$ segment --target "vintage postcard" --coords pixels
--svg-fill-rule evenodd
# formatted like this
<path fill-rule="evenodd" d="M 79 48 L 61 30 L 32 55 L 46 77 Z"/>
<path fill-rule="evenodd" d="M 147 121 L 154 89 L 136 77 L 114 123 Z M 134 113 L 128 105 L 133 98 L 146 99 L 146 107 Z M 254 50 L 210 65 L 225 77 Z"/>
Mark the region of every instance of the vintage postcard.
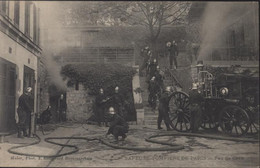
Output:
<path fill-rule="evenodd" d="M 0 167 L 259 167 L 259 1 L 232 1 L 228 2 L 208 1 L 26 1 L 0 0 Z"/>

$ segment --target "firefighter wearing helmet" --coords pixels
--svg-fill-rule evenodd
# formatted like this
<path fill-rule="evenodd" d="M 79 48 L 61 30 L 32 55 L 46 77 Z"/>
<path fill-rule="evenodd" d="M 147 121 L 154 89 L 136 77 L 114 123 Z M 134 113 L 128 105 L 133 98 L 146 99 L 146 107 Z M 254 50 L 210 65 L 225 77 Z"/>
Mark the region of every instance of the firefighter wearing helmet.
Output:
<path fill-rule="evenodd" d="M 157 96 L 160 90 L 160 88 L 156 81 L 156 78 L 153 76 L 150 81 L 149 84 L 148 89 L 149 93 L 148 102 L 149 104 L 152 108 L 152 110 L 155 110 L 156 106 L 156 104 Z"/>
<path fill-rule="evenodd" d="M 149 60 L 150 56 L 149 52 L 150 54 L 151 52 L 148 46 L 145 46 L 145 48 L 141 49 L 141 54 L 140 54 L 143 59 L 143 62 L 141 66 L 140 65 L 140 70 L 139 71 L 140 75 L 142 75 L 142 71 L 146 68 L 148 60 Z"/>
<path fill-rule="evenodd" d="M 17 126 L 18 124 L 18 138 L 21 138 L 29 136 L 30 132 L 31 134 L 31 129 L 30 125 L 31 121 L 31 116 L 33 113 L 33 109 L 34 103 L 33 99 L 31 95 L 32 93 L 32 89 L 31 87 L 27 87 L 25 90 L 24 94 L 22 94 L 19 98 L 17 113 L 18 113 L 18 118 L 19 120 Z M 29 128 L 29 133 L 28 131 Z"/>
<path fill-rule="evenodd" d="M 195 82 L 194 84 L 193 82 L 192 87 L 189 93 L 189 100 L 190 104 L 189 108 L 191 113 L 190 126 L 191 124 L 191 132 L 197 132 L 200 126 L 201 122 L 202 113 L 201 108 L 201 104 L 203 101 L 203 97 L 200 92 L 199 94 L 198 87 L 198 86 Z"/>
<path fill-rule="evenodd" d="M 158 126 L 158 129 L 162 129 L 161 124 L 161 123 L 163 119 L 166 126 L 168 132 L 169 131 L 171 130 L 170 125 L 173 129 L 174 128 L 173 124 L 170 122 L 169 113 L 169 102 L 171 98 L 171 92 L 172 90 L 170 86 L 167 86 L 165 90 L 161 96 L 159 100 L 159 108 L 158 106 L 159 113 L 157 122 Z"/>
<path fill-rule="evenodd" d="M 113 107 L 110 107 L 109 110 L 109 114 L 111 117 L 111 119 L 110 126 L 106 135 L 107 136 L 111 134 L 113 135 L 116 141 L 118 141 L 118 137 L 121 136 L 123 141 L 127 136 L 126 137 L 126 133 L 128 132 L 129 127 L 127 123 L 124 118 L 123 118 L 119 115 L 118 115 Z"/>
<path fill-rule="evenodd" d="M 125 101 L 123 97 L 119 92 L 119 90 L 120 90 L 118 86 L 115 87 L 115 92 L 113 96 L 112 97 L 112 103 L 113 103 L 112 105 L 118 113 L 119 115 L 125 119 L 126 119 L 126 111 L 124 107 Z"/>

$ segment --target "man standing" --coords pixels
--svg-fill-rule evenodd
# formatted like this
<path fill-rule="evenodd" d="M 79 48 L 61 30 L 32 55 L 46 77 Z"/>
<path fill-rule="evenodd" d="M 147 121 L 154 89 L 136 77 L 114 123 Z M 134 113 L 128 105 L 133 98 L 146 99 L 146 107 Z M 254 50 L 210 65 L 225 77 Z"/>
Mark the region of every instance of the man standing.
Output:
<path fill-rule="evenodd" d="M 150 55 L 149 57 L 150 50 L 148 46 L 145 47 L 145 48 L 141 50 L 141 57 L 143 58 L 143 62 L 141 66 L 139 71 L 140 73 L 141 75 L 144 68 L 145 69 L 147 65 L 147 63 L 149 59 Z"/>
<path fill-rule="evenodd" d="M 117 85 L 115 88 L 115 92 L 112 98 L 113 106 L 114 106 L 116 111 L 117 111 L 119 115 L 125 119 L 126 119 L 127 115 L 124 107 L 124 101 L 123 97 L 119 94 L 119 88 Z"/>
<path fill-rule="evenodd" d="M 171 98 L 171 87 L 169 86 L 167 86 L 164 93 L 161 96 L 159 100 L 159 109 L 158 107 L 159 113 L 157 122 L 158 126 L 158 129 L 162 129 L 161 124 L 161 123 L 163 119 L 167 128 L 167 131 L 170 131 L 171 130 L 170 125 L 173 129 L 174 128 L 173 124 L 170 122 L 169 113 L 169 102 Z"/>
<path fill-rule="evenodd" d="M 160 97 L 162 90 L 163 92 L 164 85 L 163 78 L 164 78 L 162 74 L 161 75 L 160 67 L 158 66 L 156 67 L 155 76 L 155 80 L 159 87 L 159 95 L 158 96 Z"/>
<path fill-rule="evenodd" d="M 104 94 L 104 92 L 102 88 L 100 88 L 99 93 L 96 98 L 95 101 L 96 116 L 97 120 L 99 126 L 101 126 L 101 123 L 103 117 L 104 119 L 105 103 L 107 100 Z"/>
<path fill-rule="evenodd" d="M 18 108 L 17 110 L 18 114 L 19 121 L 18 122 L 18 138 L 28 137 L 28 128 L 30 134 L 30 126 L 31 118 L 31 114 L 33 114 L 33 106 L 34 104 L 33 99 L 31 96 L 32 88 L 30 87 L 28 87 L 23 94 L 19 97 Z M 23 136 L 22 134 L 23 132 Z"/>
<path fill-rule="evenodd" d="M 174 60 L 175 67 L 177 70 L 177 57 L 179 52 L 178 51 L 178 47 L 176 42 L 174 41 L 173 40 L 171 48 L 170 61 L 170 69 L 172 69 L 172 66 Z"/>
<path fill-rule="evenodd" d="M 111 121 L 110 126 L 106 135 L 106 136 L 112 134 L 115 138 L 116 141 L 118 141 L 118 137 L 121 136 L 122 136 L 122 140 L 123 140 L 127 137 L 126 134 L 128 131 L 129 127 L 127 123 L 121 116 L 116 113 L 114 108 L 112 107 L 109 108 L 109 113 L 111 116 Z"/>
<path fill-rule="evenodd" d="M 63 94 L 61 94 L 59 101 L 59 122 L 65 122 L 67 120 L 66 115 L 67 106 L 66 99 L 65 99 Z"/>
<path fill-rule="evenodd" d="M 152 77 L 149 83 L 149 84 L 148 88 L 149 92 L 148 102 L 149 104 L 152 108 L 152 110 L 155 110 L 156 106 L 156 102 L 158 93 L 160 90 L 158 89 L 160 89 L 158 85 L 155 80 L 155 77 Z"/>
<path fill-rule="evenodd" d="M 193 83 L 191 91 L 189 92 L 189 96 L 190 106 L 189 106 L 191 114 L 190 124 L 191 126 L 191 132 L 195 133 L 196 132 L 198 131 L 199 127 L 200 127 L 202 114 L 201 109 L 201 104 L 203 101 L 203 96 L 199 93 L 197 84 Z"/>

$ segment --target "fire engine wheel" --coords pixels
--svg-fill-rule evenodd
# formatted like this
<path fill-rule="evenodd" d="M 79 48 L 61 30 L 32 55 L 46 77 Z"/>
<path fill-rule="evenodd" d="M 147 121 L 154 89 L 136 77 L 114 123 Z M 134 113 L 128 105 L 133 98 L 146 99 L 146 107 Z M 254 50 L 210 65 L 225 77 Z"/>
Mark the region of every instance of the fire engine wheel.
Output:
<path fill-rule="evenodd" d="M 250 134 L 254 134 L 252 135 L 260 133 L 259 132 L 259 106 L 257 106 L 254 111 L 250 111 L 249 114 L 250 118 L 249 116 L 250 120 L 250 126 L 248 132 Z"/>
<path fill-rule="evenodd" d="M 170 120 L 174 127 L 174 129 L 180 132 L 186 132 L 190 130 L 190 120 L 189 101 L 189 97 L 186 93 L 178 91 L 179 92 L 174 92 L 172 95 L 169 106 L 170 110 L 169 114 L 170 116 Z"/>
<path fill-rule="evenodd" d="M 224 107 L 220 113 L 220 117 L 219 121 L 221 129 L 226 133 L 232 136 L 239 136 L 244 135 L 248 131 L 250 124 L 248 115 L 246 111 L 239 107 L 234 105 L 231 105 Z"/>
<path fill-rule="evenodd" d="M 203 112 L 202 115 L 201 128 L 202 128 L 206 130 L 210 130 L 215 129 L 219 126 L 217 122 L 215 121 L 213 117 L 208 115 Z"/>

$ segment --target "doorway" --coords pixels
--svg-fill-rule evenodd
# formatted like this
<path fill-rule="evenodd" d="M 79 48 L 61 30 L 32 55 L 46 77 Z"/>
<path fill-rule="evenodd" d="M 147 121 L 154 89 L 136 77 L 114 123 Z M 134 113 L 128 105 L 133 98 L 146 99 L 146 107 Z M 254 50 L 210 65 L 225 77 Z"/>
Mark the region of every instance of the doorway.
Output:
<path fill-rule="evenodd" d="M 4 59 L 0 58 L 0 132 L 8 132 L 14 130 L 15 130 L 16 126 L 15 115 L 15 108 L 16 88 L 16 65 Z"/>

